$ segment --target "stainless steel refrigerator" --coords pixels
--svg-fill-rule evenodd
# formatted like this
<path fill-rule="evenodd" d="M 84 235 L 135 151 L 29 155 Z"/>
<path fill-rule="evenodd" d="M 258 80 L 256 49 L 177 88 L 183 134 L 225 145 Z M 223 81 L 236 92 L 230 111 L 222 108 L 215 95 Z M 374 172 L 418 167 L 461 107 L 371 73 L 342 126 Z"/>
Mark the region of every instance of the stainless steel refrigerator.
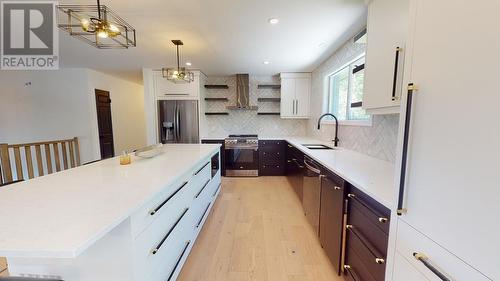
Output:
<path fill-rule="evenodd" d="M 159 141 L 162 143 L 199 143 L 199 129 L 198 106 L 198 101 L 190 100 L 163 100 L 158 101 L 159 135 Z"/>

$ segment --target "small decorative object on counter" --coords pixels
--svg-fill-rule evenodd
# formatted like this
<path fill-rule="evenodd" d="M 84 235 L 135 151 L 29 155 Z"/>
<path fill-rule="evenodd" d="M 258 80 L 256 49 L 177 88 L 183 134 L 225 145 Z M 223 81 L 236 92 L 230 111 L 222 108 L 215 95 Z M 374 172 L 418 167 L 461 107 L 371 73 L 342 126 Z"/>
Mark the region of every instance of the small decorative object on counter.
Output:
<path fill-rule="evenodd" d="M 123 151 L 121 156 L 120 157 L 120 165 L 127 165 L 131 164 L 131 158 L 130 154 L 129 154 L 125 151 Z"/>
<path fill-rule="evenodd" d="M 142 158 L 152 158 L 160 154 L 161 153 L 161 149 L 163 145 L 163 144 L 160 143 L 160 144 L 153 145 L 142 148 L 135 151 L 135 155 Z"/>

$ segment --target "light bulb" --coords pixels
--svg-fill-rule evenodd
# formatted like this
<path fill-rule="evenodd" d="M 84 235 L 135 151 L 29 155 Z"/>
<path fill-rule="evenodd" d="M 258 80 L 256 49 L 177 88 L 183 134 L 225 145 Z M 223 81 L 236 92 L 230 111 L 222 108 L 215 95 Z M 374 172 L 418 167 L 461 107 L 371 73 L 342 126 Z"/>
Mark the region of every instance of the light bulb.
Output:
<path fill-rule="evenodd" d="M 97 32 L 97 36 L 101 38 L 108 38 L 108 32 L 107 32 L 103 30 Z"/>
<path fill-rule="evenodd" d="M 116 25 L 110 24 L 109 26 L 109 30 L 113 32 L 115 32 L 115 33 L 120 31 L 118 27 Z"/>
<path fill-rule="evenodd" d="M 81 22 L 82 29 L 85 31 L 88 31 L 90 23 L 89 20 L 85 19 L 82 19 Z"/>

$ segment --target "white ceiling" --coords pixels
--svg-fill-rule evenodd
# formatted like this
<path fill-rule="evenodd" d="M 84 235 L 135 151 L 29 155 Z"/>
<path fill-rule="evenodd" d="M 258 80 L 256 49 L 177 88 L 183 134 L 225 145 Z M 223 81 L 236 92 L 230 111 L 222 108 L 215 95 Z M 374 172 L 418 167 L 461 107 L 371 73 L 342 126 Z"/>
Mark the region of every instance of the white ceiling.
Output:
<path fill-rule="evenodd" d="M 102 4 L 106 5 L 117 13 L 137 30 L 137 47 L 126 50 L 99 50 L 60 31 L 60 51 L 61 67 L 89 67 L 137 81 L 142 81 L 142 67 L 158 68 L 175 65 L 175 49 L 170 40 L 181 39 L 185 45 L 181 47 L 181 63 L 188 61 L 192 62 L 191 68 L 200 69 L 208 75 L 226 75 L 238 73 L 250 73 L 256 75 L 272 75 L 280 72 L 311 71 L 325 59 L 348 38 L 361 29 L 366 24 L 366 7 L 363 0 L 141 0 L 101 0 Z M 94 0 L 61 0 L 60 4 L 94 4 Z M 270 25 L 267 20 L 274 17 L 281 21 L 276 25 Z M 268 65 L 263 64 L 267 59 Z"/>

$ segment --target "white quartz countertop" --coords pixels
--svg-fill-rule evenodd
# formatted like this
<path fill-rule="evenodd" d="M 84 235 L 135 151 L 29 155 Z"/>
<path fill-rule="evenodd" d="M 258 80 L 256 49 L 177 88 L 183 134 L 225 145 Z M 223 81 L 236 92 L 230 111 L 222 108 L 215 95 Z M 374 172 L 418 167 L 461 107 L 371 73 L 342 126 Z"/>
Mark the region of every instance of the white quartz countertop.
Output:
<path fill-rule="evenodd" d="M 77 256 L 119 224 L 127 219 L 136 210 L 174 181 L 181 177 L 191 169 L 201 164 L 203 160 L 219 150 L 220 145 L 172 144 L 162 146 L 163 153 L 154 158 L 144 159 L 133 156 L 131 165 L 121 166 L 118 158 L 113 158 L 0 188 L 0 256 L 15 257 L 35 257 L 68 258 Z"/>
<path fill-rule="evenodd" d="M 392 209 L 395 203 L 394 178 L 395 167 L 393 163 L 385 161 L 357 152 L 339 147 L 333 150 L 309 149 L 302 144 L 322 144 L 333 147 L 333 143 L 328 143 L 305 137 L 285 137 L 273 139 L 284 139 L 307 155 L 339 176 L 374 199 L 388 208 Z"/>
<path fill-rule="evenodd" d="M 395 204 L 394 177 L 395 167 L 393 163 L 385 161 L 360 153 L 340 147 L 333 150 L 314 150 L 304 147 L 303 144 L 321 144 L 333 147 L 333 142 L 327 143 L 323 141 L 308 137 L 280 136 L 263 136 L 259 135 L 259 140 L 284 140 L 295 146 L 304 153 L 335 173 L 343 178 L 351 184 L 391 210 Z M 203 139 L 224 139 L 224 137 L 208 137 Z"/>

